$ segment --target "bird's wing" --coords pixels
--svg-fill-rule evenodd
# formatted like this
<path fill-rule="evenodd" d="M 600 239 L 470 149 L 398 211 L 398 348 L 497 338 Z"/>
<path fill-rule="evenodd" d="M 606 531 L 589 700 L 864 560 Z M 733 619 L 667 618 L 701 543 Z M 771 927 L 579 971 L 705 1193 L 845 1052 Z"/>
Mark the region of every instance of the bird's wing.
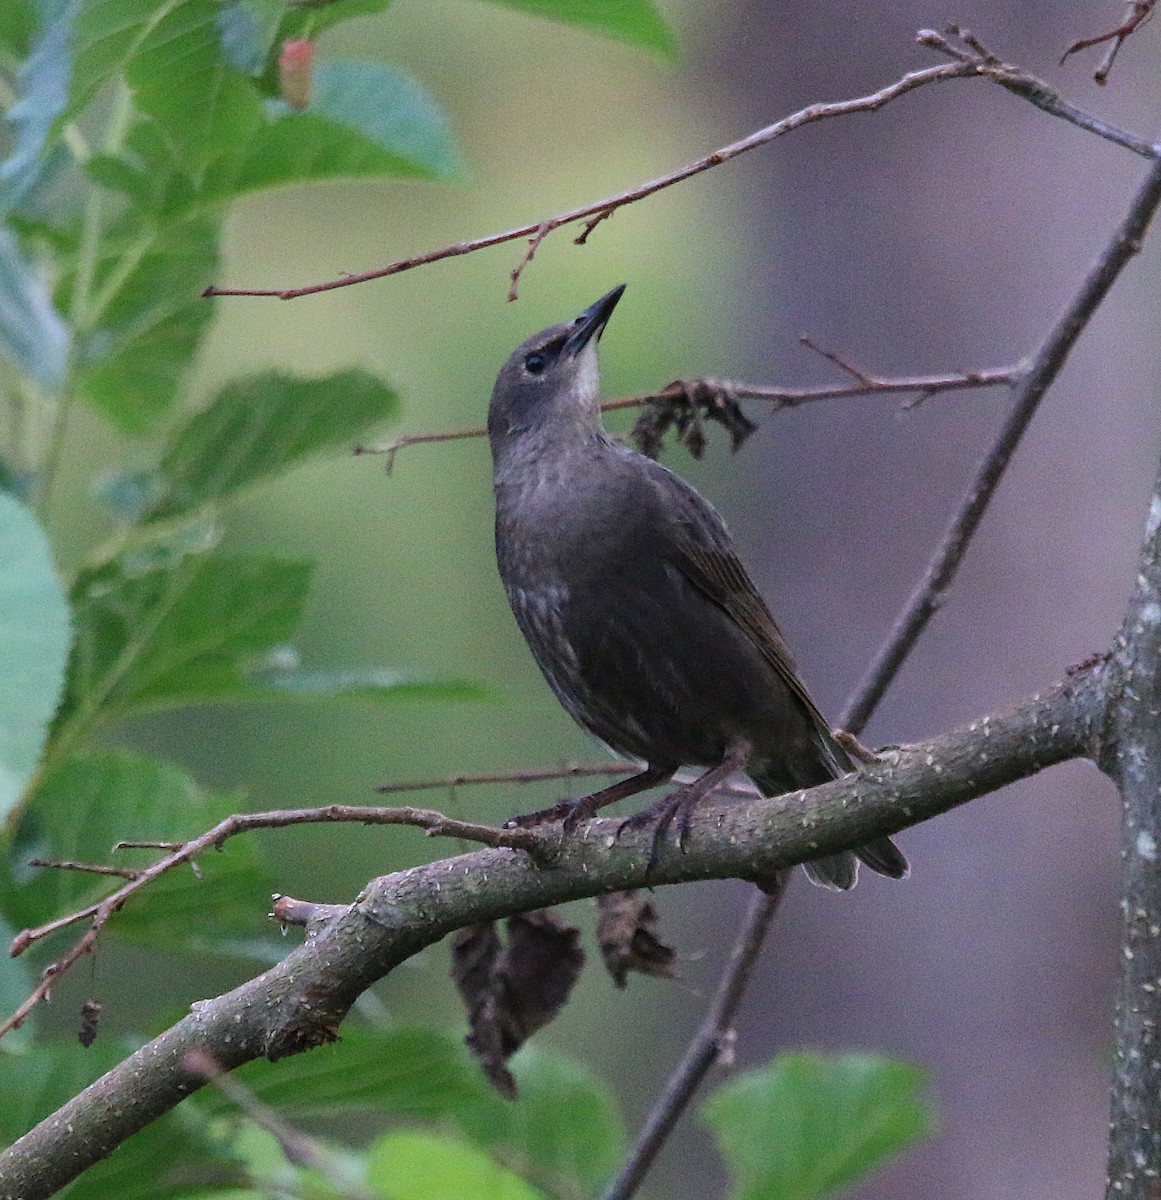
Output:
<path fill-rule="evenodd" d="M 810 716 L 827 748 L 842 771 L 854 769 L 844 749 L 836 742 L 832 730 L 806 690 L 784 638 L 768 608 L 733 549 L 729 532 L 717 511 L 689 485 L 658 464 L 649 461 L 651 481 L 661 494 L 663 513 L 676 526 L 672 540 L 674 565 L 695 589 L 723 610 L 743 631 Z"/>

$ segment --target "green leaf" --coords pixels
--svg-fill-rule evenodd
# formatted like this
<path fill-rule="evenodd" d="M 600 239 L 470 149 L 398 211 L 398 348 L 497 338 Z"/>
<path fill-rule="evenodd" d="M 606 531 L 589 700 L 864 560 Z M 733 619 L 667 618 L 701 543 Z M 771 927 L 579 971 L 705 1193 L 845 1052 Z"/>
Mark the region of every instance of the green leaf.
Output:
<path fill-rule="evenodd" d="M 46 776 L 30 801 L 18 830 L 18 842 L 37 857 L 141 868 L 158 859 L 158 850 L 111 850 L 121 840 L 179 843 L 203 832 L 243 807 L 240 796 L 206 793 L 180 768 L 129 752 L 104 751 L 74 756 Z M 111 922 L 109 934 L 162 944 L 172 949 L 214 949 L 217 942 L 267 927 L 265 910 L 272 883 L 251 837 L 230 840 L 220 853 L 207 853 L 199 861 L 201 877 L 186 865 L 154 881 Z M 23 868 L 2 902 L 14 925 L 38 924 L 106 896 L 123 881 L 74 871 Z"/>
<path fill-rule="evenodd" d="M 482 1151 L 440 1136 L 417 1132 L 395 1132 L 378 1139 L 368 1151 L 367 1184 L 387 1200 L 544 1200 L 544 1196 L 517 1175 L 494 1162 Z"/>
<path fill-rule="evenodd" d="M 560 1194 L 597 1190 L 619 1163 L 625 1144 L 624 1125 L 616 1103 L 606 1086 L 581 1065 L 527 1046 L 514 1062 L 521 1095 L 513 1104 L 500 1099 L 490 1088 L 458 1035 L 420 1027 L 365 1028 L 346 1026 L 341 1041 L 318 1052 L 273 1064 L 255 1063 L 243 1067 L 241 1077 L 261 1100 L 296 1122 L 374 1112 L 414 1120 L 453 1121 L 472 1143 L 504 1162 L 533 1164 L 536 1178 L 559 1183 Z M 227 1102 L 208 1095 L 200 1103 L 213 1105 L 209 1112 L 228 1111 Z"/>
<path fill-rule="evenodd" d="M 45 0 L 43 8 L 45 14 L 44 29 L 36 45 L 18 72 L 17 85 L 20 97 L 8 110 L 5 120 L 16 129 L 15 144 L 10 155 L 0 166 L 0 216 L 7 214 L 27 196 L 46 172 L 52 156 L 47 144 L 55 120 L 67 101 L 70 63 L 69 40 L 79 0 L 49 3 Z M 12 20 L 16 27 L 13 33 L 20 34 L 21 12 L 15 5 L 0 3 L 0 39 L 7 35 L 6 22 Z"/>
<path fill-rule="evenodd" d="M 49 393 L 57 393 L 63 381 L 69 349 L 70 335 L 67 327 L 54 307 L 45 284 L 27 261 L 12 233 L 0 227 L 0 355 Z"/>
<path fill-rule="evenodd" d="M 265 665 L 251 674 L 251 679 L 260 686 L 269 690 L 270 698 L 313 700 L 337 699 L 382 704 L 389 704 L 404 700 L 479 700 L 491 698 L 492 693 L 484 686 L 461 680 L 426 680 L 413 677 L 408 672 L 388 667 L 371 666 L 305 670 L 281 665 L 277 660 L 282 657 L 276 650 L 274 665 Z"/>
<path fill-rule="evenodd" d="M 492 3 L 562 22 L 581 26 L 594 32 L 650 50 L 670 58 L 675 55 L 676 45 L 674 35 L 662 18 L 652 0 L 491 0 Z"/>
<path fill-rule="evenodd" d="M 31 0 L 0 0 L 0 48 L 17 60 L 22 60 L 28 55 L 37 26 L 36 13 Z"/>
<path fill-rule="evenodd" d="M 439 1030 L 415 1027 L 366 1028 L 347 1023 L 340 1041 L 311 1054 L 285 1059 L 276 1064 L 257 1062 L 242 1068 L 241 1077 L 262 1100 L 289 1118 L 300 1121 L 370 1112 L 419 1119 L 434 1119 L 473 1108 L 488 1099 L 488 1087 L 460 1038 Z M 216 1106 L 209 1111 L 226 1111 L 229 1102 L 206 1095 L 202 1102 Z"/>
<path fill-rule="evenodd" d="M 317 38 L 326 30 L 344 21 L 354 18 L 382 13 L 390 6 L 392 0 L 337 0 L 333 3 L 307 4 L 290 8 L 284 15 L 278 34 L 279 39 L 307 36 Z"/>
<path fill-rule="evenodd" d="M 48 541 L 33 515 L 11 496 L 0 493 L 0 664 L 0 822 L 16 807 L 36 767 L 62 690 L 70 640 L 70 618 L 63 586 L 57 578 Z"/>
<path fill-rule="evenodd" d="M 285 0 L 224 0 L 220 7 L 219 22 L 224 53 L 234 67 L 251 75 L 260 75 L 265 68 L 283 19 L 287 12 Z"/>
<path fill-rule="evenodd" d="M 84 0 L 73 33 L 74 66 L 66 118 L 76 117 L 101 87 L 121 74 L 132 85 L 139 108 L 153 115 L 185 159 L 188 172 L 195 176 L 218 154 L 232 151 L 233 140 L 245 136 L 261 114 L 256 92 L 241 74 L 230 67 L 223 53 L 214 0 Z"/>
<path fill-rule="evenodd" d="M 155 504 L 146 511 L 146 519 L 168 518 L 207 503 L 219 501 L 252 484 L 284 470 L 316 451 L 348 443 L 368 426 L 393 415 L 397 407 L 396 395 L 368 372 L 351 370 L 316 379 L 302 379 L 272 371 L 231 382 L 200 412 L 179 429 L 162 458 L 159 469 L 162 491 Z"/>
<path fill-rule="evenodd" d="M 78 355 L 77 387 L 83 396 L 128 435 L 149 434 L 168 413 L 180 395 L 180 387 L 197 344 L 214 315 L 214 305 L 198 294 L 216 273 L 218 261 L 218 222 L 204 220 L 162 227 L 161 231 L 126 229 L 105 239 L 94 279 L 94 294 L 102 297 L 98 328 L 88 335 Z"/>
<path fill-rule="evenodd" d="M 215 703 L 253 699 L 255 692 L 246 675 L 249 665 L 289 638 L 298 625 L 312 567 L 301 561 L 230 556 L 213 552 L 180 555 L 174 563 L 150 554 L 130 555 L 83 573 L 72 590 L 77 633 L 70 663 L 66 696 L 54 733 L 68 743 L 130 713 L 184 704 Z"/>
<path fill-rule="evenodd" d="M 86 1051 L 74 1039 L 71 1043 L 38 1044 L 25 1054 L 0 1055 L 0 1092 L 4 1102 L 0 1106 L 0 1141 L 8 1145 L 58 1108 L 116 1063 L 121 1056 L 119 1048 L 99 1041 Z"/>
<path fill-rule="evenodd" d="M 87 105 L 98 89 L 121 73 L 146 36 L 163 9 L 157 0 L 84 0 L 75 24 L 72 43 L 74 59 L 69 103 L 65 113 L 66 118 L 75 117 Z"/>
<path fill-rule="evenodd" d="M 831 1055 L 797 1053 L 780 1056 L 770 1066 L 744 1073 L 718 1089 L 702 1106 L 702 1114 L 714 1131 L 735 1183 L 730 1195 L 735 1200 L 811 1200 L 828 1195 L 868 1173 L 930 1132 L 933 1120 L 931 1107 L 924 1096 L 925 1073 L 915 1066 L 868 1054 Z"/>
<path fill-rule="evenodd" d="M 502 1161 L 535 1163 L 539 1178 L 564 1180 L 567 1186 L 553 1191 L 598 1191 L 621 1161 L 626 1143 L 624 1123 L 617 1102 L 606 1084 L 581 1064 L 527 1045 L 513 1063 L 520 1095 L 515 1102 L 504 1101 L 490 1089 L 473 1105 L 463 1107 L 457 1115 L 460 1124 L 473 1141 L 492 1150 Z"/>
<path fill-rule="evenodd" d="M 223 53 L 219 23 L 219 7 L 215 0 L 187 0 L 158 10 L 161 17 L 152 25 L 126 63 L 126 77 L 140 109 L 152 116 L 171 141 L 190 176 L 197 181 L 210 163 L 223 156 L 232 158 L 238 145 L 245 143 L 262 121 L 261 103 L 253 84 L 240 72 L 230 66 Z"/>
<path fill-rule="evenodd" d="M 336 179 L 390 175 L 448 181 L 461 177 L 460 159 L 445 116 L 428 94 L 411 80 L 385 67 L 367 63 L 337 62 L 325 64 L 315 71 L 311 102 L 306 110 L 295 111 L 278 101 L 270 104 L 272 119 L 259 126 L 233 159 L 222 159 L 210 172 L 206 182 L 206 194 L 223 198 L 265 188 Z"/>

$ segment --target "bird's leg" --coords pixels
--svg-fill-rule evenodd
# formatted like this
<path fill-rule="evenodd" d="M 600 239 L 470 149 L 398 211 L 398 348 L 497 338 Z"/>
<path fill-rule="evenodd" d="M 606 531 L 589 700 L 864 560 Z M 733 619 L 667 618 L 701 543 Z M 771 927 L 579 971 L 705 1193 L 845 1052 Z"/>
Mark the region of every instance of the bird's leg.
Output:
<path fill-rule="evenodd" d="M 893 745 L 882 747 L 877 750 L 873 750 L 866 746 L 854 735 L 844 729 L 836 729 L 832 731 L 835 738 L 856 763 L 869 764 L 884 761 L 890 762 L 897 758 L 900 747 Z"/>
<path fill-rule="evenodd" d="M 671 779 L 676 769 L 649 765 L 641 772 L 598 791 L 575 800 L 566 800 L 548 808 L 514 817 L 505 822 L 504 828 L 526 828 L 564 818 L 563 830 L 565 834 L 571 834 L 581 822 L 590 818 L 601 808 L 666 782 Z"/>
<path fill-rule="evenodd" d="M 751 747 L 746 742 L 736 742 L 728 746 L 721 763 L 705 772 L 691 783 L 670 794 L 654 805 L 626 819 L 619 828 L 618 835 L 626 829 L 640 829 L 656 822 L 648 869 L 652 871 L 659 859 L 659 847 L 666 832 L 674 819 L 678 819 L 678 845 L 683 852 L 691 825 L 692 813 L 697 804 L 736 773 L 746 768 Z"/>

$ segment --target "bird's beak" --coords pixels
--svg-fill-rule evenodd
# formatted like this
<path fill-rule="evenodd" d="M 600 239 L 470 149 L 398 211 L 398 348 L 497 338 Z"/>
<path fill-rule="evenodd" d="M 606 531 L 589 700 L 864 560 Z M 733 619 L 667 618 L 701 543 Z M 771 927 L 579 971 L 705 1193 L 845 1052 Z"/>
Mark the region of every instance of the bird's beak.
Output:
<path fill-rule="evenodd" d="M 573 331 L 568 338 L 563 349 L 563 355 L 567 357 L 576 357 L 592 339 L 599 338 L 627 285 L 622 284 L 614 288 L 581 314 L 574 323 Z"/>

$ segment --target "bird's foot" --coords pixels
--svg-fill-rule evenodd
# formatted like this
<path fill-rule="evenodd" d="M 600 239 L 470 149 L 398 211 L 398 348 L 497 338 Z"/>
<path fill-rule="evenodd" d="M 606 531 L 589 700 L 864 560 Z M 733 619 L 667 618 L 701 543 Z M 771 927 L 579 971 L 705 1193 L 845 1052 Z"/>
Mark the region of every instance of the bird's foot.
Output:
<path fill-rule="evenodd" d="M 900 747 L 896 745 L 888 745 L 875 750 L 870 749 L 853 734 L 843 729 L 835 729 L 834 734 L 835 738 L 857 763 L 867 764 L 885 761 L 894 766 L 899 756 Z"/>
<path fill-rule="evenodd" d="M 624 832 L 633 832 L 652 827 L 653 833 L 646 873 L 647 878 L 652 875 L 660 860 L 660 850 L 667 832 L 677 820 L 677 845 L 684 854 L 692 822 L 693 811 L 704 793 L 694 785 L 688 785 L 666 796 L 656 803 L 632 815 L 621 822 L 616 835 L 618 840 Z"/>

